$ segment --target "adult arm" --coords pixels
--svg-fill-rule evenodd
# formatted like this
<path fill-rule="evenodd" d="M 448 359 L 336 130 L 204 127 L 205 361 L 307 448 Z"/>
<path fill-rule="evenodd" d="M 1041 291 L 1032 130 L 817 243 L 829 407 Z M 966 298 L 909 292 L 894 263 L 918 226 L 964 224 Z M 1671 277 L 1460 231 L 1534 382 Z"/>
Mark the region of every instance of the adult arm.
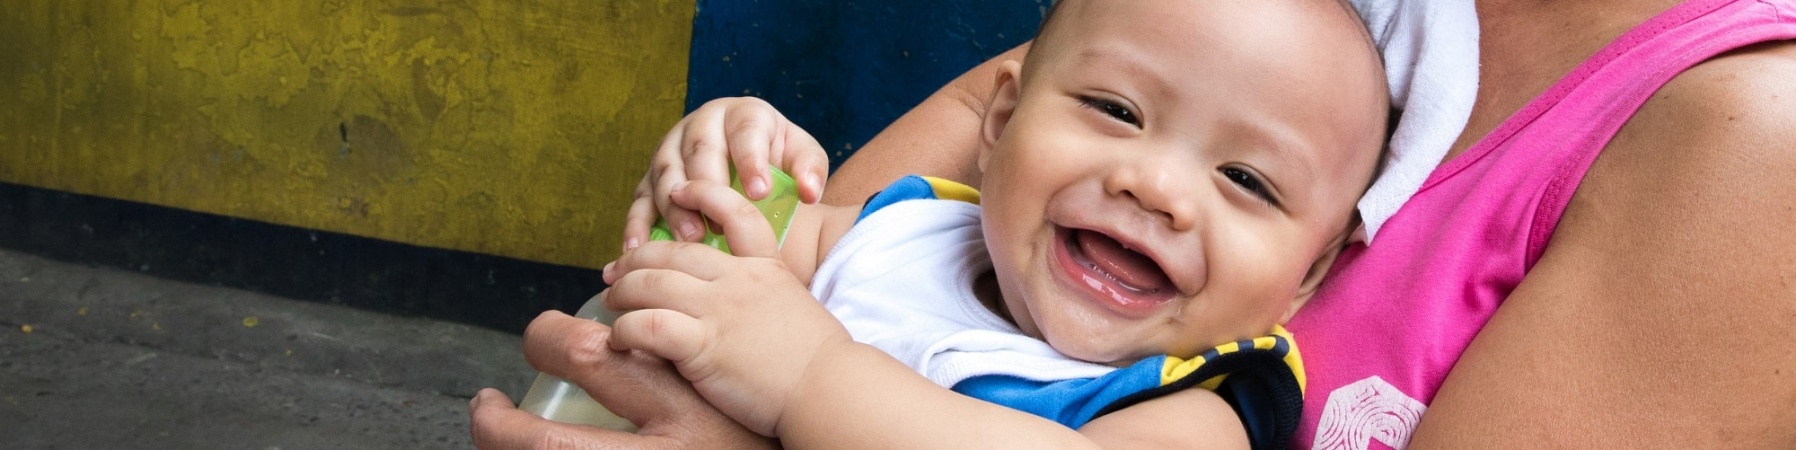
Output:
<path fill-rule="evenodd" d="M 859 205 L 874 193 L 905 175 L 920 174 L 944 178 L 976 186 L 981 178 L 976 162 L 981 119 L 994 91 L 999 64 L 1006 60 L 1022 60 L 1030 43 L 1025 43 L 977 66 L 953 80 L 883 130 L 842 164 L 830 178 L 822 202 L 834 205 Z"/>
<path fill-rule="evenodd" d="M 1476 338 L 1450 374 L 1421 423 L 1409 448 L 1790 448 L 1796 442 L 1796 292 L 1796 172 L 1796 42 L 1755 47 L 1706 62 L 1676 77 L 1637 113 L 1597 159 L 1572 200 L 1546 253 Z"/>

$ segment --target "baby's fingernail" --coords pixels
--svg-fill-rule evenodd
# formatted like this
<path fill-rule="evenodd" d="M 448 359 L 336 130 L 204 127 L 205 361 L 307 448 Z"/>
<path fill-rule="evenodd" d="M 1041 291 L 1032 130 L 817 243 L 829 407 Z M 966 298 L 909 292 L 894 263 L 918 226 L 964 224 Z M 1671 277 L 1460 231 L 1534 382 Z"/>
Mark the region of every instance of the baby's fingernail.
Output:
<path fill-rule="evenodd" d="M 628 251 L 633 249 L 641 245 L 641 241 L 637 238 L 633 237 L 625 240 L 623 247 L 623 251 Z"/>
<path fill-rule="evenodd" d="M 470 399 L 469 404 L 470 410 L 477 409 L 481 399 L 481 395 L 484 393 L 484 390 L 476 393 L 474 397 Z"/>
<path fill-rule="evenodd" d="M 820 189 L 824 186 L 817 175 L 813 174 L 805 174 L 806 184 L 816 187 Z"/>
<path fill-rule="evenodd" d="M 613 275 L 613 269 L 616 261 L 607 263 L 602 267 L 602 277 L 608 279 Z"/>
<path fill-rule="evenodd" d="M 751 177 L 746 188 L 748 194 L 753 197 L 761 197 L 767 195 L 768 184 L 765 178 L 757 176 L 755 177 Z"/>
<path fill-rule="evenodd" d="M 690 241 L 696 240 L 701 237 L 699 227 L 689 220 L 687 221 L 683 221 L 678 227 L 678 231 L 681 237 Z"/>

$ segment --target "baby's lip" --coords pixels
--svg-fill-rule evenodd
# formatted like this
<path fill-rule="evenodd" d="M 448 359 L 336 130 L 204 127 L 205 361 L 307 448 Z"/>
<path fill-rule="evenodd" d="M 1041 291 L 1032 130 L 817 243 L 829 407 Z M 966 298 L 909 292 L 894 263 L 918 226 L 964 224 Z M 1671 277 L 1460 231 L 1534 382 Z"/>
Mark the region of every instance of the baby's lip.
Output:
<path fill-rule="evenodd" d="M 1131 290 L 1150 293 L 1170 288 L 1170 280 L 1162 267 L 1150 257 L 1127 244 L 1101 232 L 1091 230 L 1069 229 L 1069 250 L 1075 259 L 1102 273 L 1122 286 Z"/>
<path fill-rule="evenodd" d="M 1072 288 L 1086 292 L 1088 297 L 1108 310 L 1132 319 L 1148 318 L 1179 293 L 1159 265 L 1146 255 L 1127 250 L 1124 243 L 1098 231 L 1056 227 L 1055 262 Z M 1094 250 L 1110 254 L 1106 255 L 1088 254 Z M 1133 261 L 1117 261 L 1119 257 Z M 1099 249 L 1110 246 L 1117 247 L 1112 249 Z"/>
<path fill-rule="evenodd" d="M 1198 233 L 1177 231 L 1171 228 L 1165 217 L 1143 209 L 1132 202 L 1122 201 L 1106 194 L 1101 184 L 1086 184 L 1057 193 L 1048 204 L 1045 220 L 1054 228 L 1056 247 L 1067 247 L 1070 230 L 1098 233 L 1149 259 L 1169 281 L 1162 291 L 1185 296 L 1194 296 L 1207 284 L 1208 273 L 1203 243 Z M 1079 265 L 1077 261 L 1067 260 L 1068 264 Z M 1065 281 L 1080 282 L 1077 278 Z"/>

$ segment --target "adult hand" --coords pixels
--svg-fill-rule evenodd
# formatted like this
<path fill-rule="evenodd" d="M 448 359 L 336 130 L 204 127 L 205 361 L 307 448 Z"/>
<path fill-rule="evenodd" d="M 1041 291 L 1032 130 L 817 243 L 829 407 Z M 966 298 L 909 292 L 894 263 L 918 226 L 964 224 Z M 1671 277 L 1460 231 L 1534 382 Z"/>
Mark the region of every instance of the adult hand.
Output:
<path fill-rule="evenodd" d="M 604 303 L 611 310 L 630 311 L 619 317 L 611 342 L 614 348 L 643 350 L 671 360 L 708 402 L 757 433 L 772 436 L 783 413 L 796 396 L 814 355 L 835 345 L 853 343 L 844 327 L 810 295 L 809 290 L 782 262 L 770 228 L 747 201 L 722 184 L 694 180 L 674 192 L 673 200 L 703 212 L 723 227 L 737 256 L 692 243 L 651 242 L 629 251 L 605 269 L 604 278 L 611 286 Z"/>
<path fill-rule="evenodd" d="M 667 361 L 642 352 L 618 351 L 610 349 L 610 327 L 550 310 L 533 321 L 525 333 L 525 357 L 535 368 L 574 382 L 617 415 L 639 426 L 638 432 L 634 433 L 553 422 L 515 408 L 511 399 L 494 389 L 482 389 L 470 403 L 471 434 L 476 447 L 487 450 L 518 449 L 598 449 L 621 448 L 662 449 L 777 449 L 775 442 L 745 429 L 706 403 Z"/>

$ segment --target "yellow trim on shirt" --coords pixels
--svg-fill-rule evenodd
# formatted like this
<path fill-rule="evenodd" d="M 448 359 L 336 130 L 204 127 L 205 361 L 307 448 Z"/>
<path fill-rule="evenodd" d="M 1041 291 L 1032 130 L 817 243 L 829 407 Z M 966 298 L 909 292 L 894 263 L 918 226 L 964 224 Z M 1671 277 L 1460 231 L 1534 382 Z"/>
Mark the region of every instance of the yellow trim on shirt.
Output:
<path fill-rule="evenodd" d="M 1277 341 L 1273 336 L 1283 338 L 1287 344 L 1287 350 L 1282 359 L 1291 369 L 1301 390 L 1307 386 L 1307 379 L 1302 360 L 1293 335 L 1280 325 L 1275 325 L 1270 335 L 1252 339 L 1253 349 L 1270 350 L 1276 347 Z M 1168 355 L 1164 364 L 1161 377 L 1161 386 L 1166 385 L 1192 374 L 1208 361 L 1200 354 L 1188 360 Z M 1242 350 L 1238 342 L 1229 342 L 1215 347 L 1217 354 L 1235 353 Z M 1226 374 L 1216 376 L 1202 382 L 1197 386 L 1205 389 L 1214 390 L 1226 378 Z"/>
<path fill-rule="evenodd" d="M 975 204 L 980 204 L 980 193 L 974 188 L 958 182 L 940 178 L 924 176 L 923 179 L 928 182 L 937 198 L 945 200 L 955 200 Z"/>

